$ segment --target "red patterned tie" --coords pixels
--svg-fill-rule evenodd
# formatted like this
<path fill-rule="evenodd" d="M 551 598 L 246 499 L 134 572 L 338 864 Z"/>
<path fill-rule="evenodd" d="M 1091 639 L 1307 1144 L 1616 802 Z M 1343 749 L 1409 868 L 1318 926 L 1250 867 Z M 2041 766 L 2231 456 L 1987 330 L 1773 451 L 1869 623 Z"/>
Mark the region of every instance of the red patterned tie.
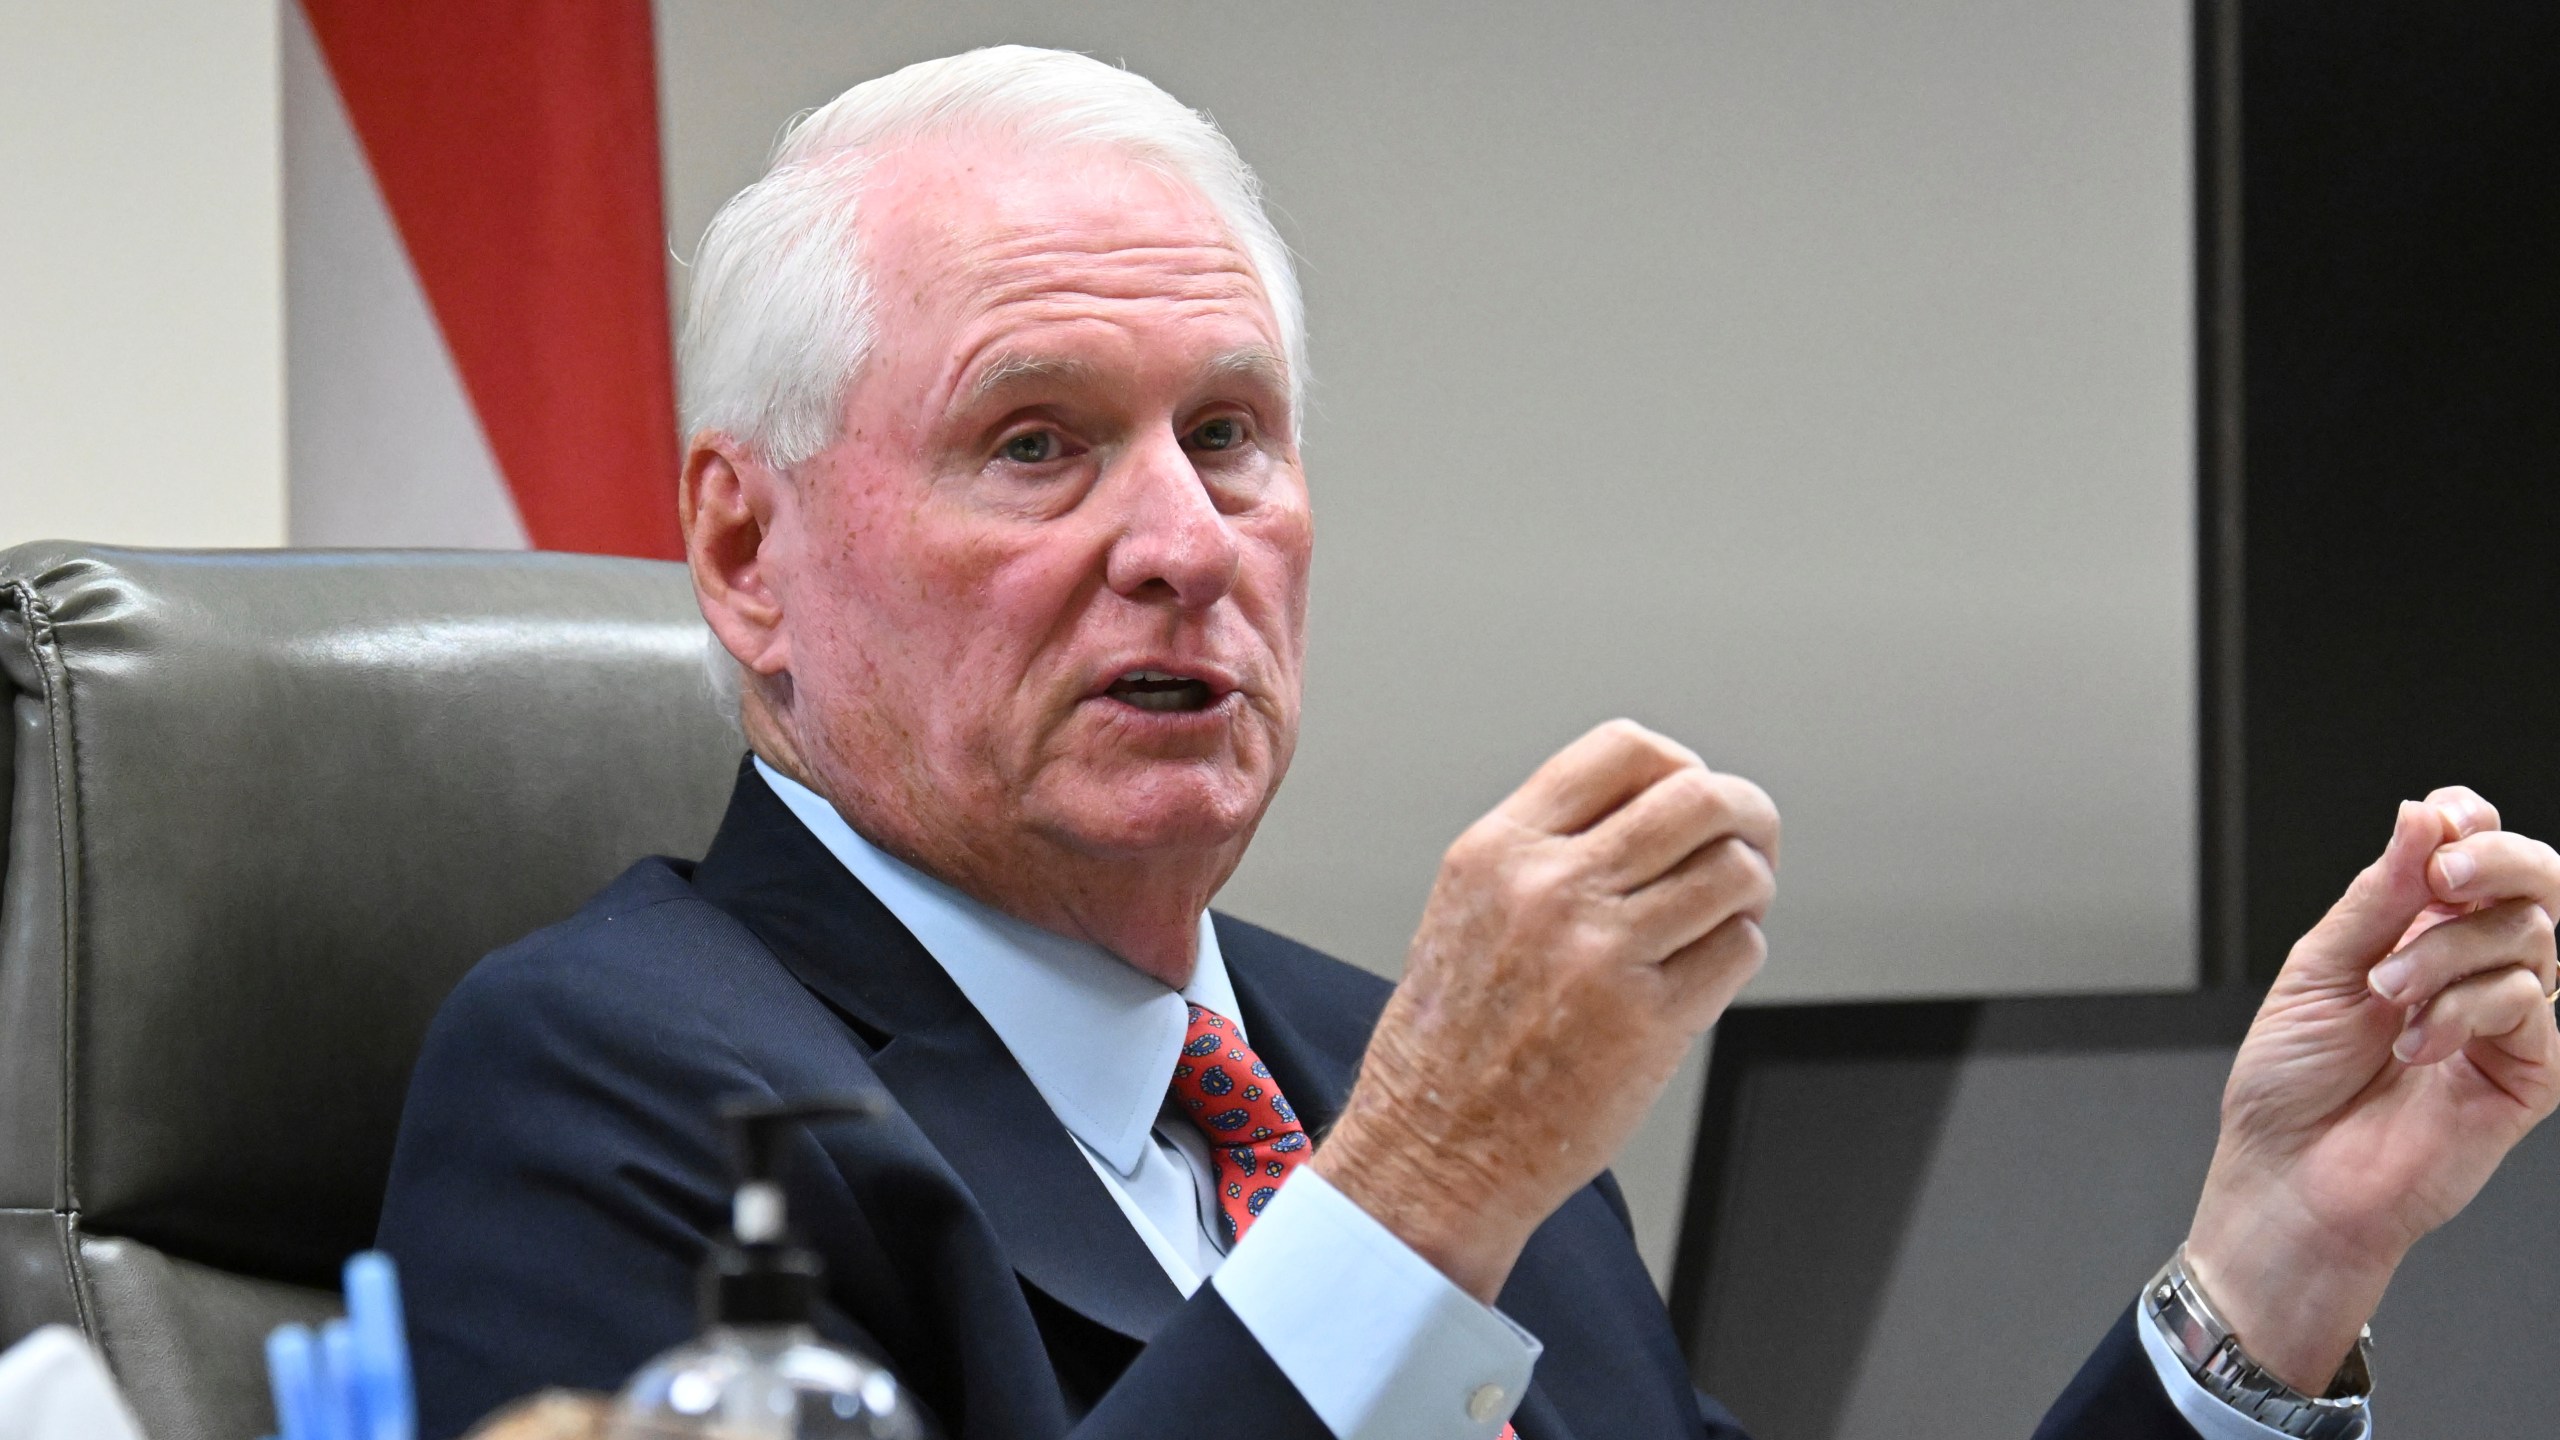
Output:
<path fill-rule="evenodd" d="M 1190 1004 L 1188 1031 L 1172 1079 L 1171 1094 L 1211 1142 L 1224 1239 L 1231 1250 L 1297 1167 L 1309 1157 L 1310 1146 L 1300 1122 L 1266 1067 L 1227 1018 L 1196 1004 Z M 1497 1440 L 1517 1440 L 1515 1429 L 1506 1423 Z"/>
<path fill-rule="evenodd" d="M 1172 1095 L 1211 1142 L 1224 1241 L 1232 1249 L 1288 1177 L 1310 1155 L 1310 1145 L 1297 1117 L 1263 1064 L 1227 1018 L 1196 1004 L 1188 1006 L 1189 1026 L 1171 1084 Z"/>

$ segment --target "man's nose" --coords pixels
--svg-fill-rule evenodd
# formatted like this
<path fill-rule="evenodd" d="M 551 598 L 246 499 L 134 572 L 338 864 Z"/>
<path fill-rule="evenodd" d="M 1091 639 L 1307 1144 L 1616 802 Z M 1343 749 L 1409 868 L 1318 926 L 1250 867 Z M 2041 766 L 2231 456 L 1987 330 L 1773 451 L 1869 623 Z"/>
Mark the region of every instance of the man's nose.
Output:
<path fill-rule="evenodd" d="M 1233 589 L 1241 560 L 1241 545 L 1229 518 L 1220 512 L 1190 455 L 1168 429 L 1123 453 L 1103 484 L 1119 527 L 1106 558 L 1106 581 L 1114 591 L 1135 600 L 1172 600 L 1184 609 L 1205 609 Z"/>

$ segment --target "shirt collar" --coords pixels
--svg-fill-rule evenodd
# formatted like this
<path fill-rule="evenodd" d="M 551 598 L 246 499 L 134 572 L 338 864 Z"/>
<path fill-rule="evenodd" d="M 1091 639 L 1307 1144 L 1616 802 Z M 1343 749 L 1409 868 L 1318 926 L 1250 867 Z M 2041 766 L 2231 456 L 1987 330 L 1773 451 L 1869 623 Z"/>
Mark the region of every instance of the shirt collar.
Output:
<path fill-rule="evenodd" d="M 828 801 L 756 757 L 753 767 L 782 802 L 917 939 L 988 1022 L 1066 1128 L 1125 1178 L 1137 1171 L 1188 1030 L 1186 1000 L 1228 1017 L 1243 1038 L 1243 1023 L 1208 912 L 1200 915 L 1197 963 L 1190 985 L 1175 992 L 1095 944 L 1054 934 L 996 910 L 888 854 L 853 830 Z"/>

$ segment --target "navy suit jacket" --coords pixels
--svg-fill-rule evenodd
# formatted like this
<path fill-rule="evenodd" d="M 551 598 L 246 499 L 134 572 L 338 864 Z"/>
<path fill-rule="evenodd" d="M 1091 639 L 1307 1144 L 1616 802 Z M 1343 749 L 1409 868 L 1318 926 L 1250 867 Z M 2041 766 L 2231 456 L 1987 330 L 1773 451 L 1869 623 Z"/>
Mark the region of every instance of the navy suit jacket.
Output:
<path fill-rule="evenodd" d="M 1175 1440 L 1224 1415 L 1225 1433 L 1271 1440 L 1330 1440 L 1326 1429 L 1209 1284 L 1185 1301 L 1143 1245 L 1038 1092 L 938 964 L 753 775 L 744 768 L 727 818 L 703 861 L 643 860 L 570 919 L 487 957 L 445 1003 L 413 1074 L 379 1235 L 402 1270 L 425 1437 L 444 1440 L 509 1399 L 554 1384 L 611 1391 L 648 1358 L 696 1331 L 695 1268 L 726 1219 L 727 1161 L 715 1111 L 724 1099 L 870 1093 L 886 1101 L 884 1116 L 815 1127 L 791 1154 L 792 1218 L 828 1264 L 823 1329 L 886 1360 L 955 1440 Z M 1567 1202 L 1532 1238 L 1499 1302 L 1547 1347 L 1514 1421 L 1523 1440 L 1743 1440 L 1731 1416 L 1699 1396 L 1632 1239 L 1617 1187 L 1606 1176 Z M 1255 1046 L 1316 1134 L 1338 1114 L 1390 987 L 1376 978 L 1258 928 L 1219 915 L 1218 937 Z M 2056 1440 L 2191 1440 L 2121 1323 L 2040 1433 Z"/>

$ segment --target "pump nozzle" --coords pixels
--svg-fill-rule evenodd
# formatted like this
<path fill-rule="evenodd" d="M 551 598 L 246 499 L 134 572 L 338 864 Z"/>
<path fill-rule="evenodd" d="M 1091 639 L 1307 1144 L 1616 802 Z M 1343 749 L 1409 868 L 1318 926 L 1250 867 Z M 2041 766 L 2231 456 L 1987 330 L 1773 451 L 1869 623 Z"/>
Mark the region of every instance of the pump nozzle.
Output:
<path fill-rule="evenodd" d="M 732 1202 L 732 1243 L 716 1246 L 704 1277 L 704 1307 L 710 1324 L 800 1324 L 808 1321 L 822 1268 L 818 1256 L 793 1242 L 779 1173 L 787 1128 L 811 1121 L 869 1117 L 880 1112 L 879 1101 L 866 1096 L 828 1096 L 794 1101 L 740 1100 L 723 1105 L 719 1114 L 729 1131 L 738 1184 Z"/>

